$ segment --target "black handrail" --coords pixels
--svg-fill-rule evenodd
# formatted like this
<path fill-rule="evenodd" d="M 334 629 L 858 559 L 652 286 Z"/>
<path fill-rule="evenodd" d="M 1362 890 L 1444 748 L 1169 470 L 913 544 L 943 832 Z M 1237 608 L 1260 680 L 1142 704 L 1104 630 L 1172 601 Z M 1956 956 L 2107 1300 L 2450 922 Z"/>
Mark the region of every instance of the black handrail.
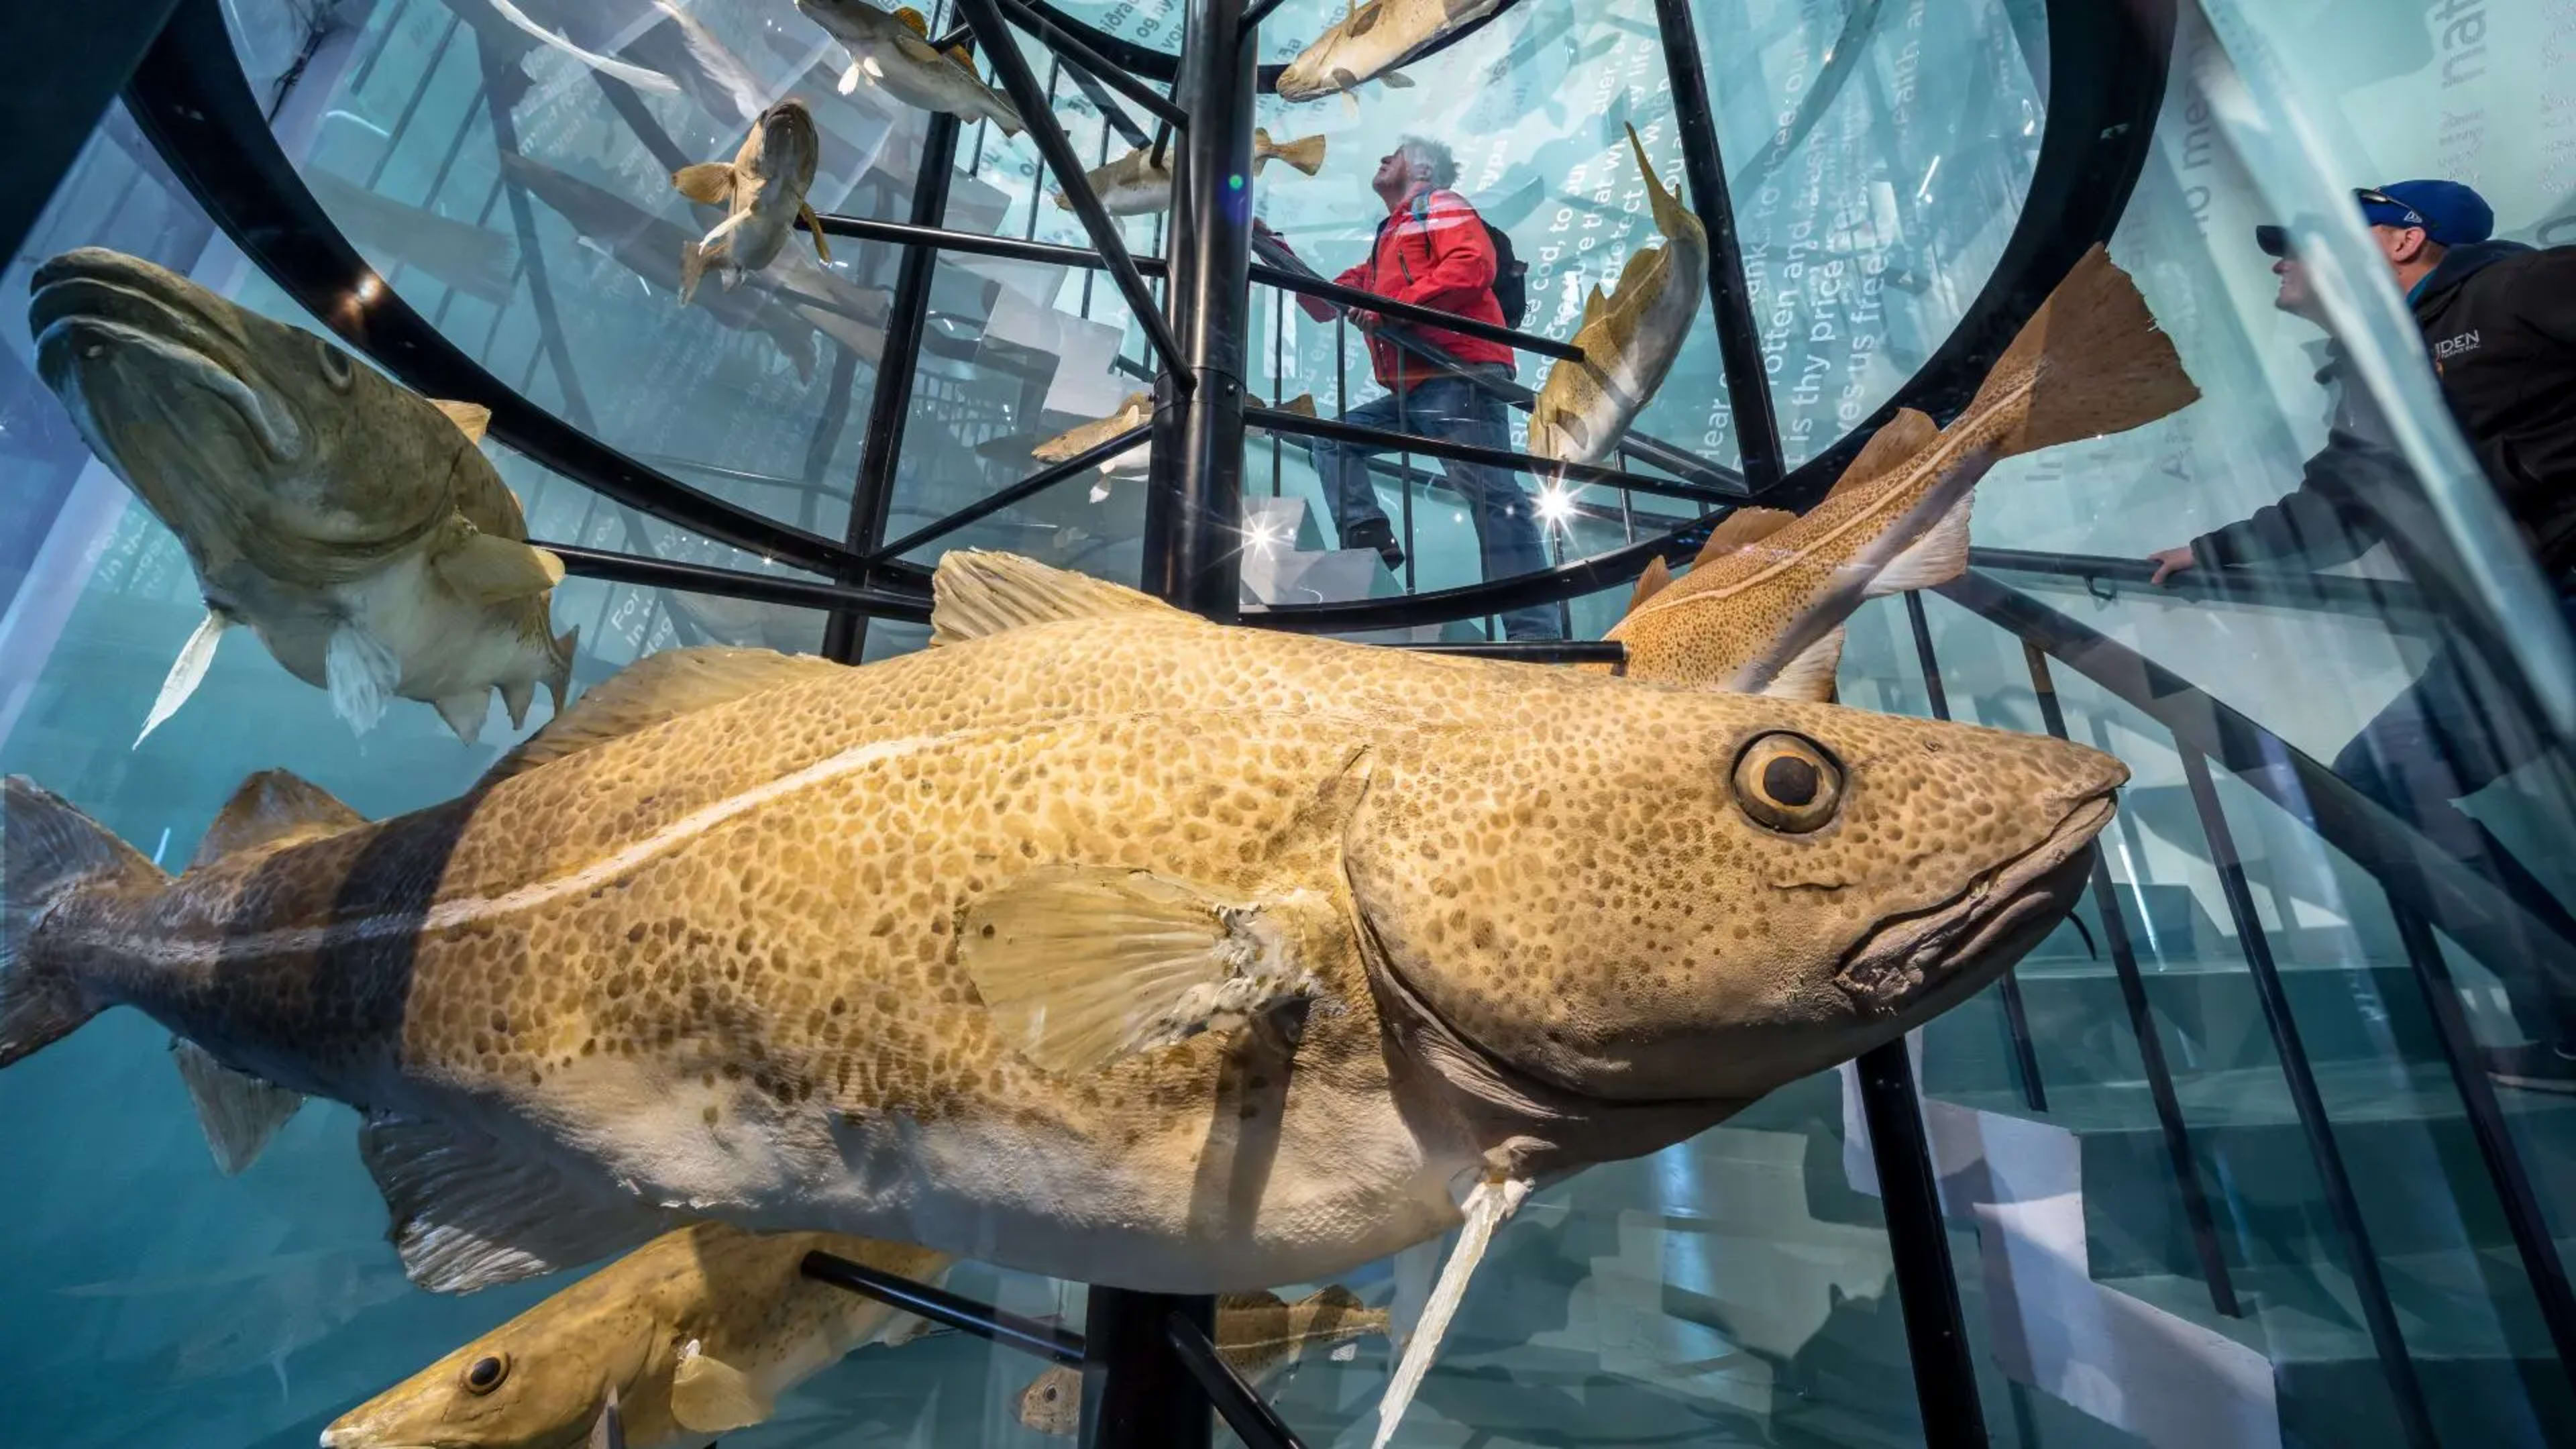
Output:
<path fill-rule="evenodd" d="M 1145 424 L 1122 432 L 924 526 L 873 551 L 870 563 L 891 561 L 931 541 L 958 530 L 1115 457 L 1146 441 L 1150 430 Z"/>
<path fill-rule="evenodd" d="M 1272 408 L 1246 408 L 1246 423 L 1281 433 L 1313 437 L 1368 447 L 1409 452 L 1711 504 L 1740 503 L 1742 495 L 1684 482 L 1628 473 L 1599 465 L 1564 462 L 1535 455 L 1407 433 Z"/>
<path fill-rule="evenodd" d="M 825 610 L 843 609 L 914 622 L 928 621 L 931 601 L 925 596 L 876 588 L 770 575 L 542 540 L 531 541 L 563 559 L 567 574 L 621 583 Z"/>
<path fill-rule="evenodd" d="M 1400 301 L 1296 271 L 1256 262 L 1250 269 L 1253 281 L 1285 290 L 1337 302 L 1343 306 L 1440 329 L 1563 360 L 1582 361 L 1586 355 L 1572 343 L 1468 317 L 1449 311 Z"/>
<path fill-rule="evenodd" d="M 2200 567 L 2175 572 L 2148 597 L 2168 596 L 2217 602 L 2332 609 L 2387 618 L 2403 615 L 2435 615 L 2438 611 L 2420 588 L 2408 581 L 2258 566 Z M 1979 546 L 1971 549 L 1970 564 L 1982 568 L 2074 578 L 2088 582 L 2149 586 L 2157 566 L 2151 559 Z"/>

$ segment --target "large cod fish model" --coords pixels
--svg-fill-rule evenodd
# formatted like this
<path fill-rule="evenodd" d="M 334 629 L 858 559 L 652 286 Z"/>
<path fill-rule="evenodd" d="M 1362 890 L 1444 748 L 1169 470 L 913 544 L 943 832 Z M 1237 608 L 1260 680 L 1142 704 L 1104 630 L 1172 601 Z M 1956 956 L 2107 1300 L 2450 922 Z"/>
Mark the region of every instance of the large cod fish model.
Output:
<path fill-rule="evenodd" d="M 1160 213 L 1170 208 L 1172 179 L 1168 137 L 1154 145 L 1139 147 L 1086 173 L 1086 180 L 1108 214 L 1126 216 Z M 1265 128 L 1255 128 L 1251 169 L 1257 179 L 1270 159 L 1277 158 L 1308 177 L 1318 175 L 1327 153 L 1327 137 L 1315 136 L 1275 143 Z M 1066 195 L 1060 188 L 1050 193 L 1058 206 L 1070 208 Z"/>
<path fill-rule="evenodd" d="M 1612 293 L 1606 299 L 1597 284 L 1588 296 L 1573 341 L 1584 358 L 1555 361 L 1530 410 L 1528 432 L 1530 453 L 1563 462 L 1593 464 L 1607 457 L 1662 384 L 1684 343 L 1705 295 L 1709 244 L 1703 223 L 1682 205 L 1679 187 L 1667 191 L 1658 180 L 1632 125 L 1626 128 L 1664 245 L 1631 252 Z"/>
<path fill-rule="evenodd" d="M 1630 611 L 1605 637 L 1625 643 L 1631 677 L 1821 700 L 1834 682 L 1848 615 L 1866 599 L 1947 583 L 1967 568 L 1973 488 L 2003 459 L 2155 422 L 2191 404 L 2200 395 L 2131 280 L 2098 244 L 2083 257 L 1995 363 L 1969 407 L 1946 430 L 1918 411 L 1903 409 L 1875 435 L 1826 497 L 1803 516 L 1766 508 L 1738 509 L 1716 528 L 1690 571 L 1675 582 L 1657 561 L 1641 580 Z"/>
<path fill-rule="evenodd" d="M 729 290 L 746 274 L 767 267 L 786 246 L 800 217 L 806 222 L 817 257 L 828 264 L 830 255 L 824 231 L 806 199 L 818 166 L 820 137 L 804 104 L 789 98 L 769 108 L 752 127 L 731 163 L 696 163 L 672 174 L 673 187 L 694 202 L 727 207 L 727 216 L 700 239 L 683 245 L 678 295 L 683 306 L 693 297 L 702 274 L 712 264 Z"/>
<path fill-rule="evenodd" d="M 478 448 L 483 409 L 427 401 L 357 362 L 324 337 L 259 316 L 149 261 L 86 247 L 50 259 L 33 273 L 29 318 L 39 372 L 95 452 L 184 544 L 209 612 L 182 650 L 143 729 L 145 734 L 175 711 L 201 681 L 224 629 L 247 624 L 289 673 L 330 693 L 336 711 L 361 733 L 373 726 L 393 696 L 429 702 L 465 741 L 477 738 L 496 687 L 515 727 L 542 681 L 562 707 L 577 632 L 550 633 L 549 592 L 564 574 L 560 559 L 529 544 L 519 503 Z"/>
<path fill-rule="evenodd" d="M 1474 1243 L 1534 1184 L 1683 1140 L 1787 1082 L 1891 1039 L 1979 990 L 2069 910 L 2126 770 L 2108 755 L 2047 737 L 1215 625 L 1128 590 L 1002 555 L 950 553 L 937 571 L 934 648 L 860 668 L 739 650 L 654 655 L 597 688 L 457 801 L 370 825 L 290 775 L 254 777 L 177 880 L 28 780 L 6 785 L 0 1067 L 25 1058 L 112 1005 L 140 1008 L 208 1057 L 200 1099 L 318 1093 L 362 1109 L 361 1154 L 388 1202 L 406 1271 L 432 1289 L 465 1290 L 596 1260 L 692 1218 L 889 1238 L 1043 1274 L 1177 1292 L 1320 1280 L 1469 1222 Z"/>
<path fill-rule="evenodd" d="M 938 1281 L 950 1259 L 930 1250 L 827 1233 L 754 1234 L 717 1223 L 698 1223 L 669 1232 L 473 1340 L 334 1421 L 319 1437 L 323 1449 L 466 1449 L 573 1449 L 583 1443 L 613 1391 L 628 1449 L 695 1446 L 770 1419 L 777 1397 L 863 1345 L 902 1343 L 926 1328 L 922 1321 L 878 1301 L 804 1276 L 800 1265 L 816 1250 L 919 1281 Z"/>
<path fill-rule="evenodd" d="M 842 45 L 852 60 L 838 81 L 838 92 L 849 96 L 864 79 L 897 102 L 919 109 L 956 115 L 967 122 L 988 118 L 1007 135 L 1019 135 L 1023 122 L 1010 100 L 981 81 L 962 46 L 943 52 L 930 43 L 922 14 L 907 7 L 889 12 L 863 0 L 796 0 L 796 8 Z"/>
<path fill-rule="evenodd" d="M 1414 85 L 1396 70 L 1437 42 L 1499 10 L 1501 0 L 1369 0 L 1368 4 L 1346 5 L 1346 16 L 1307 45 L 1283 69 L 1274 89 L 1283 100 L 1295 102 L 1319 99 L 1338 92 L 1348 96 L 1372 78 L 1397 89 Z"/>

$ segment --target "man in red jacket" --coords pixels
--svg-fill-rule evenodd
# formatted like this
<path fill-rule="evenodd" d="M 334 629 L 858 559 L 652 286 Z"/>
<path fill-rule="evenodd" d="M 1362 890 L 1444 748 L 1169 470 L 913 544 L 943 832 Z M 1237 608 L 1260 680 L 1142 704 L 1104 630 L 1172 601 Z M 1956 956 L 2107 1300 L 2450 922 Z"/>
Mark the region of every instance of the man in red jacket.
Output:
<path fill-rule="evenodd" d="M 1452 189 L 1458 169 L 1449 149 L 1436 142 L 1407 136 L 1382 159 L 1371 184 L 1388 208 L 1369 259 L 1334 279 L 1343 285 L 1501 326 L 1504 315 L 1494 295 L 1496 252 L 1475 209 Z M 1474 383 L 1404 350 L 1381 332 L 1377 314 L 1353 310 L 1349 320 L 1367 332 L 1375 376 L 1390 394 L 1344 412 L 1347 422 L 1498 449 L 1510 448 L 1503 401 Z M 1443 459 L 1446 484 L 1466 501 L 1480 543 L 1484 575 L 1490 579 L 1534 572 L 1549 566 L 1531 503 L 1510 469 Z M 1373 448 L 1315 438 L 1311 451 L 1344 548 L 1375 548 L 1393 570 L 1405 560 L 1366 466 Z M 1443 349 L 1474 371 L 1498 378 L 1513 376 L 1511 347 L 1431 327 L 1416 327 L 1412 334 Z M 1503 614 L 1505 633 L 1512 639 L 1561 638 L 1559 610 L 1545 604 Z M 1319 321 L 1332 317 L 1330 304 L 1307 296 L 1300 305 Z"/>

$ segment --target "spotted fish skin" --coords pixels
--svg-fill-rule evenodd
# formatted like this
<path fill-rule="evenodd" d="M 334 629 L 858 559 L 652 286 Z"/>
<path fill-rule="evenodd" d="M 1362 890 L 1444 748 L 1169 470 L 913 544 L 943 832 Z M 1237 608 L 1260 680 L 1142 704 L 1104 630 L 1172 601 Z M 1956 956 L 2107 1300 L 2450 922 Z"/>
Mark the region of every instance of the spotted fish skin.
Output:
<path fill-rule="evenodd" d="M 463 1288 L 589 1260 L 691 1217 L 889 1238 L 1040 1273 L 1170 1291 L 1228 1291 L 1323 1278 L 1454 1227 L 1460 1189 L 1498 1171 L 1539 1179 L 1662 1147 L 1964 999 L 2063 915 L 2124 770 L 2103 754 L 2048 738 L 1217 626 L 1130 593 L 999 555 L 949 555 L 933 649 L 858 669 L 775 657 L 776 683 L 515 765 L 464 799 L 396 819 L 218 857 L 172 882 L 26 781 L 9 785 L 13 956 L 0 967 L 0 1067 L 115 1004 L 138 1006 L 236 1071 L 369 1111 L 368 1153 L 416 1279 Z M 1063 869 L 1148 873 L 1223 900 L 1306 906 L 1288 954 L 1314 982 L 1301 1015 L 1212 1030 L 1076 1071 L 1042 1067 L 1003 1034 L 962 960 L 958 924 Z M 1742 764 L 1757 745 L 1816 762 L 1795 785 L 1798 834 Z M 1106 601 L 1051 617 L 1027 598 Z"/>
<path fill-rule="evenodd" d="M 1299 103 L 1353 90 L 1402 66 L 1438 40 L 1497 11 L 1500 0 L 1368 0 L 1351 8 L 1345 18 L 1325 30 L 1285 66 L 1274 88 L 1281 99 Z"/>

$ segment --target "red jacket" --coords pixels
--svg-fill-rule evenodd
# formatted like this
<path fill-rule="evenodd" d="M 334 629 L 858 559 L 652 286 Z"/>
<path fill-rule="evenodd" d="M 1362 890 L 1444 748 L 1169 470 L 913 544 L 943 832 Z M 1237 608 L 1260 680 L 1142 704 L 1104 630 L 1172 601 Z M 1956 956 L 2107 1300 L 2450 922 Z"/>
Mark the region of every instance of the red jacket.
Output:
<path fill-rule="evenodd" d="M 1337 282 L 1398 301 L 1439 309 L 1498 326 L 1505 322 L 1492 288 L 1498 270 L 1495 250 L 1474 208 L 1452 191 L 1423 188 L 1381 221 L 1370 260 L 1335 277 Z M 1426 378 L 1445 374 L 1390 341 L 1372 334 L 1368 342 L 1377 380 L 1400 391 Z M 1514 355 L 1510 346 L 1437 328 L 1412 327 L 1414 335 L 1442 348 L 1463 362 L 1512 364 Z"/>

